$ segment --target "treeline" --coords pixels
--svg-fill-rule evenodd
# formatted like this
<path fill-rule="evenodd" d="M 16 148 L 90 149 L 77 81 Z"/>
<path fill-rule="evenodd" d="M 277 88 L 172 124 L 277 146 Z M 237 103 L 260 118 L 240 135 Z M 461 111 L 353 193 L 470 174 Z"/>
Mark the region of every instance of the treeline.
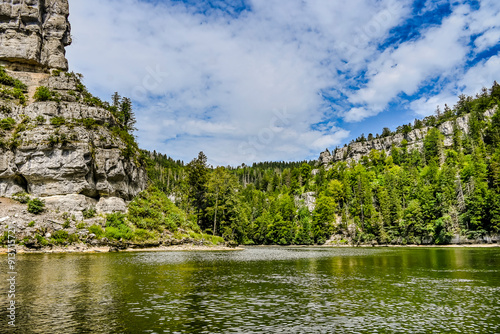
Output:
<path fill-rule="evenodd" d="M 413 126 L 430 126 L 421 150 L 409 150 L 407 142 L 403 141 L 402 147 L 393 147 L 390 152 L 373 150 L 359 162 L 349 161 L 338 162 L 326 168 L 306 162 L 292 164 L 282 163 L 267 163 L 229 168 L 208 166 L 206 156 L 202 153 L 187 165 L 156 153 L 150 154 L 149 173 L 153 184 L 175 198 L 176 204 L 195 220 L 203 231 L 245 244 L 322 244 L 334 234 L 340 243 L 370 242 L 407 244 L 448 243 L 455 234 L 473 238 L 500 232 L 500 113 L 497 109 L 492 118 L 484 117 L 485 111 L 498 106 L 500 99 L 500 87 L 496 82 L 490 90 L 485 89 L 474 98 L 462 96 L 454 108 L 427 118 Z M 469 115 L 468 133 L 463 132 L 455 122 L 452 147 L 444 147 L 444 136 L 435 127 L 445 121 L 453 121 L 464 115 Z M 301 194 L 314 192 L 316 199 L 314 210 L 310 211 Z"/>

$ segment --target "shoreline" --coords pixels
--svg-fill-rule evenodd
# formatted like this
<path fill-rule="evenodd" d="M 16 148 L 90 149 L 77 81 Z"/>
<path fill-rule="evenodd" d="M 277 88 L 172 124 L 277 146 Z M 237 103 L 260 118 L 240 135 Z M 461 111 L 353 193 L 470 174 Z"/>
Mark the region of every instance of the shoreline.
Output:
<path fill-rule="evenodd" d="M 239 247 L 233 248 L 225 246 L 210 246 L 188 245 L 165 246 L 142 248 L 129 248 L 117 250 L 114 246 L 88 246 L 82 244 L 78 245 L 74 245 L 65 247 L 56 246 L 58 247 L 50 247 L 39 249 L 28 249 L 24 247 L 16 247 L 16 254 L 81 254 L 90 253 L 88 254 L 96 253 L 108 253 L 112 252 L 116 253 L 129 252 L 177 252 L 182 251 L 186 252 L 199 251 L 207 252 L 214 251 L 240 251 L 245 249 Z M 0 255 L 8 255 L 8 248 L 0 248 Z"/>
<path fill-rule="evenodd" d="M 163 246 L 143 248 L 129 248 L 117 250 L 114 246 L 93 246 L 89 247 L 83 244 L 64 247 L 59 246 L 55 247 L 38 249 L 28 249 L 22 246 L 16 248 L 16 254 L 66 254 L 103 253 L 114 252 L 118 253 L 123 252 L 204 252 L 224 251 L 226 252 L 237 251 L 242 251 L 248 248 L 312 248 L 323 249 L 346 248 L 500 248 L 500 244 L 461 244 L 439 245 L 367 245 L 287 245 L 283 246 L 279 245 L 241 245 L 233 248 L 225 246 L 211 246 L 185 245 Z M 0 246 L 0 255 L 8 255 L 8 249 Z"/>

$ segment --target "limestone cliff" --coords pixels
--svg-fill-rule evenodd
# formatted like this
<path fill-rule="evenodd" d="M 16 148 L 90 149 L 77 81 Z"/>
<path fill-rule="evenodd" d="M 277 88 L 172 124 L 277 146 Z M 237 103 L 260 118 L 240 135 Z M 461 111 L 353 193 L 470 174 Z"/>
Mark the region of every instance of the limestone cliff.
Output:
<path fill-rule="evenodd" d="M 146 187 L 147 179 L 146 172 L 140 161 L 138 148 L 120 133 L 120 125 L 115 116 L 107 108 L 97 106 L 81 83 L 79 76 L 65 72 L 68 67 L 64 47 L 70 44 L 70 25 L 68 21 L 69 9 L 67 0 L 2 0 L 0 4 L 0 77 L 0 197 L 11 196 L 20 192 L 25 192 L 33 196 L 44 198 L 48 205 L 66 211 L 82 210 L 92 206 L 103 212 L 124 210 L 126 201 L 130 200 Z M 45 87 L 50 95 L 48 99 L 33 99 L 37 87 Z"/>
<path fill-rule="evenodd" d="M 78 98 L 76 91 L 76 81 L 66 74 L 61 75 L 48 77 L 43 83 L 55 93 L 61 95 L 61 101 L 34 102 L 25 106 L 19 105 L 15 102 L 0 99 L 0 123 L 9 120 L 12 124 L 1 129 L 0 158 L 0 196 L 9 196 L 21 192 L 26 192 L 34 196 L 46 198 L 48 204 L 55 202 L 50 198 L 58 195 L 56 202 L 64 202 L 63 195 L 80 195 L 79 201 L 92 205 L 106 206 L 106 198 L 113 197 L 128 201 L 146 187 L 146 173 L 136 153 L 127 157 L 127 144 L 112 130 L 117 124 L 115 118 L 108 110 L 73 101 Z M 55 203 L 54 205 L 68 205 L 63 203 Z"/>
<path fill-rule="evenodd" d="M 357 162 L 364 156 L 368 155 L 371 150 L 385 151 L 389 156 L 392 146 L 401 147 L 404 139 L 408 142 L 407 148 L 409 152 L 415 149 L 421 150 L 423 146 L 423 141 L 430 127 L 424 127 L 420 129 L 415 129 L 406 134 L 399 133 L 391 136 L 386 137 L 363 142 L 355 142 L 331 152 L 328 149 L 321 153 L 318 162 L 326 167 L 330 164 L 338 161 L 353 160 Z M 459 129 L 464 133 L 469 133 L 469 114 L 458 118 L 454 121 L 447 121 L 441 124 L 438 128 L 440 132 L 444 135 L 444 146 L 449 147 L 453 145 L 453 130 L 455 125 Z M 494 114 L 495 110 L 491 109 L 485 113 L 485 117 L 490 117 Z"/>
<path fill-rule="evenodd" d="M 50 69 L 68 70 L 68 63 L 65 57 L 65 47 L 71 43 L 70 30 L 70 25 L 68 21 L 69 7 L 67 0 L 0 0 L 0 64 L 12 69 L 23 70 L 29 70 L 38 72 Z"/>

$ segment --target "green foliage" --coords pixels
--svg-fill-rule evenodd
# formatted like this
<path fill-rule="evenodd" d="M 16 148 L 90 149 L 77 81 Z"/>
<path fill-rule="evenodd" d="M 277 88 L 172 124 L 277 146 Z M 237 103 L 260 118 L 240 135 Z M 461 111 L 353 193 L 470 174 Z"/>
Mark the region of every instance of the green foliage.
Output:
<path fill-rule="evenodd" d="M 37 235 L 36 233 L 35 238 L 40 245 L 44 247 L 48 246 L 49 244 L 49 243 L 46 238 L 38 234 Z"/>
<path fill-rule="evenodd" d="M 121 240 L 131 240 L 133 237 L 133 231 L 128 225 L 126 219 L 126 215 L 119 213 L 115 213 L 107 215 L 106 220 L 106 224 L 105 235 L 108 239 Z"/>
<path fill-rule="evenodd" d="M 16 125 L 16 121 L 13 118 L 9 117 L 0 120 L 0 129 L 7 131 L 8 131 L 12 130 L 15 126 Z"/>
<path fill-rule="evenodd" d="M 84 229 L 86 226 L 87 225 L 83 222 L 81 222 L 77 224 L 76 227 L 78 229 Z"/>
<path fill-rule="evenodd" d="M 38 115 L 35 119 L 36 123 L 40 125 L 45 124 L 46 119 L 45 118 L 44 116 L 40 115 Z"/>
<path fill-rule="evenodd" d="M 91 118 L 85 118 L 81 120 L 83 125 L 88 129 L 94 129 L 97 124 L 95 120 Z"/>
<path fill-rule="evenodd" d="M 82 211 L 82 212 L 84 219 L 90 219 L 96 216 L 96 212 L 95 208 L 91 207 L 91 208 L 86 209 Z"/>
<path fill-rule="evenodd" d="M 60 102 L 61 98 L 60 94 L 57 93 L 49 89 L 49 88 L 45 86 L 41 86 L 37 88 L 33 97 L 35 101 L 39 102 L 52 101 Z"/>
<path fill-rule="evenodd" d="M 0 86 L 0 98 L 11 99 L 18 99 L 19 103 L 20 104 L 24 105 L 26 101 L 26 97 L 25 97 L 24 93 L 23 93 L 17 89 L 1 88 Z"/>
<path fill-rule="evenodd" d="M 23 204 L 27 204 L 30 199 L 29 195 L 28 194 L 23 192 L 19 192 L 19 193 L 14 194 L 12 198 L 17 201 Z"/>
<path fill-rule="evenodd" d="M 4 67 L 0 66 L 0 84 L 7 86 L 9 86 L 21 91 L 26 91 L 27 87 L 24 83 L 19 80 L 15 79 L 8 75 Z"/>
<path fill-rule="evenodd" d="M 34 227 L 36 223 L 35 221 L 31 221 L 28 225 L 28 227 Z"/>
<path fill-rule="evenodd" d="M 93 224 L 95 225 L 90 226 L 89 228 L 89 232 L 96 235 L 97 238 L 101 238 L 103 237 L 105 233 L 102 227 L 99 225 Z"/>
<path fill-rule="evenodd" d="M 51 117 L 50 122 L 51 124 L 57 127 L 59 127 L 65 124 L 66 123 L 66 119 L 64 117 L 56 116 L 52 118 Z"/>
<path fill-rule="evenodd" d="M 163 231 L 164 229 L 174 232 L 180 228 L 198 230 L 196 225 L 188 221 L 186 214 L 174 205 L 168 198 L 166 194 L 154 187 L 149 187 L 135 198 L 129 205 L 129 211 L 127 217 L 132 224 L 138 228 L 142 229 Z"/>
<path fill-rule="evenodd" d="M 30 200 L 29 199 L 27 208 L 28 212 L 29 212 L 36 215 L 39 214 L 43 212 L 45 208 L 45 203 L 43 200 L 36 198 L 34 198 Z"/>
<path fill-rule="evenodd" d="M 8 86 L 6 87 L 0 86 L 0 97 L 17 99 L 20 104 L 25 104 L 26 100 L 24 93 L 27 89 L 27 86 L 19 80 L 13 78 L 7 74 L 4 67 L 0 66 L 0 85 Z"/>
<path fill-rule="evenodd" d="M 61 245 L 66 244 L 69 242 L 69 234 L 67 231 L 63 230 L 59 230 L 59 231 L 54 232 L 51 237 L 51 242 L 57 245 Z"/>

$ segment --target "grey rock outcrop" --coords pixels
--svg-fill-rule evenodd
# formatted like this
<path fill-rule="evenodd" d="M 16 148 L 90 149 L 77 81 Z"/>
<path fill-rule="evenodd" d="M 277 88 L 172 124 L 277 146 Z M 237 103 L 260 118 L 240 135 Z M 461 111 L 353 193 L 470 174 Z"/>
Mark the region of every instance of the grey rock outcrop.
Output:
<path fill-rule="evenodd" d="M 68 63 L 65 57 L 65 46 L 71 45 L 70 26 L 68 21 L 69 7 L 67 0 L 0 0 L 0 64 L 14 70 L 41 72 L 51 69 L 68 70 Z"/>
<path fill-rule="evenodd" d="M 326 167 L 333 163 L 340 161 L 353 160 L 357 162 L 369 154 L 372 150 L 385 151 L 389 156 L 392 146 L 401 147 L 404 139 L 407 141 L 407 148 L 410 153 L 413 149 L 421 150 L 423 146 L 423 141 L 430 127 L 425 127 L 421 129 L 415 129 L 406 134 L 399 133 L 395 135 L 363 142 L 355 142 L 341 148 L 336 149 L 332 154 L 328 149 L 320 154 L 318 163 Z M 455 126 L 464 133 L 469 133 L 469 114 L 456 119 L 455 121 L 448 121 L 441 124 L 438 128 L 440 132 L 444 135 L 444 146 L 449 147 L 453 145 L 453 130 Z M 491 117 L 497 109 L 492 109 L 485 112 L 485 117 Z"/>
<path fill-rule="evenodd" d="M 312 213 L 314 210 L 316 206 L 316 193 L 314 192 L 306 192 L 308 193 L 304 193 L 299 196 L 295 196 L 295 202 L 298 207 L 305 207 Z"/>
<path fill-rule="evenodd" d="M 0 130 L 2 142 L 0 146 L 0 196 L 10 196 L 19 192 L 26 192 L 33 196 L 45 198 L 48 206 L 58 210 L 68 211 L 79 211 L 93 206 L 98 212 L 126 211 L 125 201 L 130 200 L 147 186 L 147 175 L 136 154 L 126 154 L 127 144 L 110 129 L 117 124 L 112 114 L 106 109 L 89 106 L 83 103 L 70 101 L 81 97 L 67 94 L 76 86 L 75 79 L 63 74 L 42 79 L 49 88 L 58 93 L 63 99 L 59 102 L 35 102 L 24 106 L 18 105 L 11 101 L 0 100 L 0 106 L 4 112 L 0 114 L 0 120 L 10 118 L 17 124 L 10 130 Z"/>

